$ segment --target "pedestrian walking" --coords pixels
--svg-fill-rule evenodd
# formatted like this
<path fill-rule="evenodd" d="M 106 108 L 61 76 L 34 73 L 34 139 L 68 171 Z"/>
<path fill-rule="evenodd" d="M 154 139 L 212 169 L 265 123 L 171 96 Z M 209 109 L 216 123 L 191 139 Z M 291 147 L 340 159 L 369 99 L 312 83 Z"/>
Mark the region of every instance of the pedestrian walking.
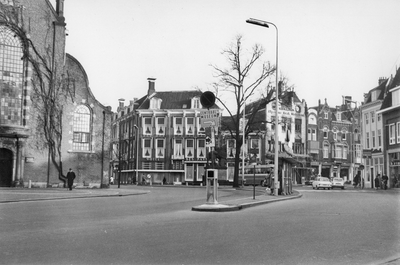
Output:
<path fill-rule="evenodd" d="M 73 183 L 76 176 L 74 172 L 73 172 L 71 168 L 70 168 L 68 173 L 67 174 L 67 181 L 69 190 L 72 190 Z"/>
<path fill-rule="evenodd" d="M 382 187 L 385 191 L 387 189 L 388 179 L 388 177 L 385 173 L 382 177 L 382 183 L 383 187 Z"/>
<path fill-rule="evenodd" d="M 361 179 L 360 175 L 360 171 L 358 171 L 358 172 L 354 178 L 354 188 L 358 187 L 360 184 Z"/>
<path fill-rule="evenodd" d="M 149 185 L 152 186 L 152 178 L 150 173 L 149 175 L 148 173 L 147 178 L 149 182 Z"/>
<path fill-rule="evenodd" d="M 374 180 L 375 188 L 376 189 L 378 189 L 380 186 L 380 174 L 377 174 Z"/>

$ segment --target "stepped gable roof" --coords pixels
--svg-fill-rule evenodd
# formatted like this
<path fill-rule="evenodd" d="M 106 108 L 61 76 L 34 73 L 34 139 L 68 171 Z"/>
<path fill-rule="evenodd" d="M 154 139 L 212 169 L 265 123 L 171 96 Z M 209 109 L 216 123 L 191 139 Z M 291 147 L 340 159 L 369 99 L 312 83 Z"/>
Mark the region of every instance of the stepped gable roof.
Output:
<path fill-rule="evenodd" d="M 191 103 L 192 98 L 201 96 L 202 92 L 197 90 L 191 90 L 189 91 L 158 91 L 151 95 L 151 98 L 157 98 L 162 100 L 161 104 L 160 109 L 192 109 Z M 150 105 L 150 98 L 146 95 L 138 100 L 137 102 L 139 105 L 138 109 L 149 109 Z M 215 104 L 211 109 L 219 109 L 219 107 Z"/>

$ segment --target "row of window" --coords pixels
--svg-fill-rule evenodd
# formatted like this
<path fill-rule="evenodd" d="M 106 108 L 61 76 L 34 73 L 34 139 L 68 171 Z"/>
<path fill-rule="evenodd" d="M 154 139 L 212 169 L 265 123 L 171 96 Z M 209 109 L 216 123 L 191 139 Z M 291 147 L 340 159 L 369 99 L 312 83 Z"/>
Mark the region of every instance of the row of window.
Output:
<path fill-rule="evenodd" d="M 332 130 L 332 133 L 333 139 L 337 141 L 338 140 L 345 141 L 347 138 L 347 134 L 348 132 L 346 128 L 343 128 L 340 132 L 335 126 Z M 315 129 L 308 129 L 308 139 L 312 141 L 317 141 L 317 130 Z M 324 126 L 323 129 L 323 137 L 324 139 L 328 139 L 329 128 L 326 126 Z M 357 129 L 355 129 L 354 134 L 354 140 L 357 141 L 359 140 L 359 133 Z"/>
<path fill-rule="evenodd" d="M 365 123 L 366 125 L 370 123 L 368 122 L 374 123 L 375 121 L 375 112 L 371 112 L 369 113 L 365 113 L 364 115 L 365 119 Z M 381 114 L 378 114 L 377 117 L 377 121 L 380 122 L 381 120 Z"/>
<path fill-rule="evenodd" d="M 183 135 L 185 132 L 185 135 L 195 135 L 196 131 L 198 134 L 205 134 L 205 128 L 201 127 L 200 122 L 200 118 L 194 117 L 173 117 L 172 126 L 174 135 Z M 153 117 L 142 117 L 142 135 L 153 135 Z M 155 133 L 158 135 L 165 135 L 166 131 L 166 125 L 167 127 L 166 119 L 168 118 L 162 117 L 155 117 Z"/>
<path fill-rule="evenodd" d="M 400 144 L 400 122 L 389 124 L 389 145 L 393 145 L 397 143 L 398 144 Z"/>
<path fill-rule="evenodd" d="M 336 143 L 332 145 L 331 146 L 328 142 L 324 142 L 323 145 L 323 158 L 328 159 L 329 157 L 329 153 L 331 153 L 331 157 L 335 159 L 348 159 L 349 149 L 348 145 Z M 361 159 L 361 144 L 357 144 L 353 147 L 355 148 L 354 153 L 356 159 Z"/>

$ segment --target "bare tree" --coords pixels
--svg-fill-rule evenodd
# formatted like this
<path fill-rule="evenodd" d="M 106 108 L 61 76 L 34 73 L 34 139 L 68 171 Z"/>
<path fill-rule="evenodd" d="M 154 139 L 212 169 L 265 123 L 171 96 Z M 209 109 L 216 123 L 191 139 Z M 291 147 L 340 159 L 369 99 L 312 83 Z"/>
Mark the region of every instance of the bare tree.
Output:
<path fill-rule="evenodd" d="M 26 31 L 27 28 L 24 22 L 23 7 L 18 5 L 14 0 L 14 4 L 2 4 L 0 1 L 1 9 L 0 20 L 7 26 L 13 29 L 15 33 L 21 40 L 24 45 L 22 59 L 27 61 L 32 69 L 32 77 L 31 82 L 32 86 L 31 99 L 33 110 L 30 114 L 34 117 L 36 125 L 35 132 L 35 147 L 39 150 L 48 150 L 49 158 L 59 174 L 59 179 L 65 182 L 65 176 L 63 175 L 62 158 L 63 114 L 65 104 L 69 98 L 73 101 L 75 89 L 74 83 L 65 68 L 63 61 L 63 54 L 54 52 L 57 46 L 55 27 L 53 27 L 52 16 L 48 10 L 42 18 L 46 20 L 45 37 L 40 46 L 36 46 Z"/>
<path fill-rule="evenodd" d="M 242 36 L 235 37 L 235 42 L 227 49 L 223 50 L 222 54 L 226 55 L 229 67 L 227 69 L 218 67 L 213 65 L 216 75 L 219 81 L 213 85 L 216 92 L 217 99 L 229 114 L 230 118 L 229 126 L 222 124 L 230 133 L 232 138 L 236 140 L 235 165 L 233 187 L 239 187 L 239 175 L 240 151 L 243 144 L 240 123 L 246 102 L 259 92 L 261 99 L 253 103 L 251 113 L 246 114 L 245 138 L 249 134 L 251 125 L 255 122 L 255 118 L 260 109 L 273 100 L 274 91 L 271 86 L 271 82 L 267 78 L 274 74 L 276 69 L 275 66 L 271 66 L 269 62 L 261 62 L 264 50 L 261 46 L 257 44 L 253 46 L 252 50 L 249 54 L 243 51 L 242 42 Z M 234 96 L 236 109 L 231 110 L 221 98 L 226 92 Z M 257 64 L 261 64 L 259 72 L 254 74 L 255 78 L 249 75 L 254 72 Z"/>

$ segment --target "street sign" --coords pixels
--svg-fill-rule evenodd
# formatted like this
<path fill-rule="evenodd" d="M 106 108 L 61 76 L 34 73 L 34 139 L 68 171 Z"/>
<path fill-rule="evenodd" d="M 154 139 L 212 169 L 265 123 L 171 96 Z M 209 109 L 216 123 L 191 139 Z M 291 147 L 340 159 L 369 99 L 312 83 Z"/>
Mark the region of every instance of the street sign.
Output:
<path fill-rule="evenodd" d="M 210 127 L 218 127 L 220 124 L 220 120 L 221 118 L 219 109 L 213 109 L 211 110 L 204 110 L 200 112 L 200 123 L 203 128 Z"/>

